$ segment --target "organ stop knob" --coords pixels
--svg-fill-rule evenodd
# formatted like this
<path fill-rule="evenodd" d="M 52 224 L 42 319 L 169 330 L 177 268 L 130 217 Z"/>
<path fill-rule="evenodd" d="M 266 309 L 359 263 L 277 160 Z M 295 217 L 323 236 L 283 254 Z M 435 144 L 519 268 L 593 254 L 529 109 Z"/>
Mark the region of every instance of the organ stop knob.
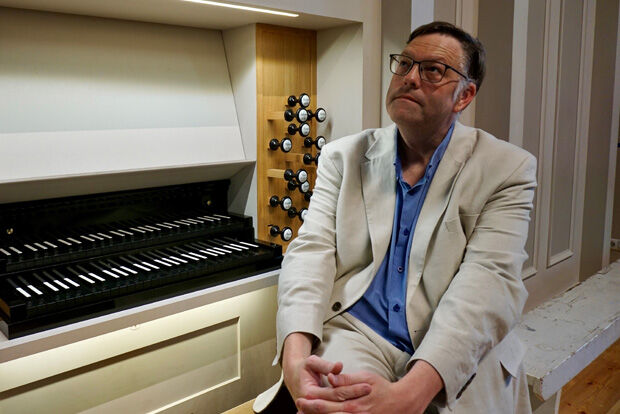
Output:
<path fill-rule="evenodd" d="M 294 124 L 289 124 L 287 130 L 288 134 L 290 135 L 294 135 L 298 132 L 303 137 L 307 137 L 310 133 L 310 125 L 304 122 L 299 125 L 299 127 Z"/>
<path fill-rule="evenodd" d="M 292 191 L 298 188 L 301 193 L 307 193 L 310 189 L 310 185 L 307 181 L 299 183 L 293 181 L 289 181 L 287 185 L 288 189 Z"/>
<path fill-rule="evenodd" d="M 309 113 L 307 113 L 308 119 L 310 119 L 314 117 L 318 122 L 322 122 L 325 121 L 327 114 L 325 109 L 323 108 L 317 108 L 317 109 L 314 113 L 310 110 L 306 111 Z"/>
<path fill-rule="evenodd" d="M 284 119 L 289 122 L 294 120 L 295 118 L 299 123 L 306 122 L 309 118 L 309 112 L 304 108 L 300 108 L 294 113 L 292 110 L 288 109 L 284 112 Z"/>
<path fill-rule="evenodd" d="M 287 106 L 292 107 L 299 103 L 301 107 L 305 108 L 309 106 L 310 102 L 310 98 L 308 94 L 304 93 L 302 93 L 298 98 L 293 95 L 289 96 L 287 100 Z"/>
<path fill-rule="evenodd" d="M 293 232 L 291 228 L 289 227 L 284 227 L 281 229 L 276 225 L 269 225 L 270 227 L 270 234 L 273 238 L 279 235 L 282 240 L 286 242 L 290 240 L 293 236 Z"/>
<path fill-rule="evenodd" d="M 313 161 L 317 166 L 318 164 L 318 160 L 320 156 L 320 153 L 317 153 L 317 155 L 313 157 L 312 154 L 308 153 L 305 153 L 303 156 L 303 163 L 307 165 L 311 164 Z"/>
<path fill-rule="evenodd" d="M 320 149 L 325 145 L 326 141 L 326 140 L 323 136 L 319 136 L 314 140 L 310 137 L 306 137 L 304 140 L 304 146 L 308 148 L 312 147 L 313 145 L 317 147 L 316 148 Z"/>
<path fill-rule="evenodd" d="M 274 138 L 269 142 L 269 148 L 274 151 L 280 148 L 283 152 L 288 153 L 292 148 L 292 141 L 288 138 L 283 138 L 280 142 L 278 139 Z"/>
<path fill-rule="evenodd" d="M 281 199 L 278 196 L 274 195 L 270 197 L 269 202 L 270 206 L 273 207 L 280 206 L 282 210 L 286 211 L 290 209 L 292 206 L 292 201 L 290 197 L 286 196 Z"/>
<path fill-rule="evenodd" d="M 292 169 L 286 169 L 284 172 L 284 178 L 286 181 L 290 181 L 294 179 L 301 183 L 306 182 L 307 182 L 308 176 L 307 171 L 303 169 L 298 169 L 296 173 L 295 171 L 294 173 Z"/>

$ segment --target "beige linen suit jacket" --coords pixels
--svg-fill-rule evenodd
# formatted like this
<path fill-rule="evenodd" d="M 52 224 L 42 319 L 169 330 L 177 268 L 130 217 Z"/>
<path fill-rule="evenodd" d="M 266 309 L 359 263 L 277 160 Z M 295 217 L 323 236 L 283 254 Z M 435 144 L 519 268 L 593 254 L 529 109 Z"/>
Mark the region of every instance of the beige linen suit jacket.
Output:
<path fill-rule="evenodd" d="M 423 359 L 435 367 L 445 383 L 445 402 L 450 408 L 476 372 L 480 362 L 491 349 L 507 372 L 516 375 L 526 350 L 511 330 L 520 317 L 527 295 L 521 279 L 522 266 L 527 256 L 524 250 L 536 181 L 536 161 L 532 155 L 481 130 L 467 127 L 457 123 L 450 142 L 434 176 L 418 219 L 409 259 L 406 313 L 408 328 L 415 350 L 407 368 L 417 359 Z M 277 324 L 277 353 L 275 361 L 279 361 L 284 340 L 291 332 L 308 332 L 321 341 L 323 323 L 352 306 L 366 291 L 381 264 L 389 246 L 395 206 L 395 138 L 396 126 L 369 130 L 336 140 L 322 149 L 314 192 L 304 224 L 286 252 L 279 281 Z M 269 402 L 277 390 L 276 386 L 257 398 L 254 408 L 259 411 Z"/>

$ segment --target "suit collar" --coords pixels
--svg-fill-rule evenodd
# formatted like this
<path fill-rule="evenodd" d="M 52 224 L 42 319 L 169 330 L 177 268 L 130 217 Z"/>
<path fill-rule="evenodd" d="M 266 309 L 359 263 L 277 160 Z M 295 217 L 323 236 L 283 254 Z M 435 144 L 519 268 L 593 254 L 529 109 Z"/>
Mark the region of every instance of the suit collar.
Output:
<path fill-rule="evenodd" d="M 375 130 L 369 139 L 372 140 L 365 154 L 367 161 L 361 163 L 360 171 L 364 204 L 367 218 L 376 273 L 388 248 L 391 233 L 385 230 L 392 229 L 395 205 L 395 185 L 396 177 L 394 165 L 396 150 L 396 125 Z M 476 130 L 456 122 L 450 142 L 438 167 L 428 192 L 418 220 L 410 255 L 409 278 L 412 283 L 415 273 L 410 273 L 415 268 L 422 270 L 427 249 L 434 230 L 443 214 L 450 198 L 454 183 L 466 161 L 472 153 L 476 138 Z"/>

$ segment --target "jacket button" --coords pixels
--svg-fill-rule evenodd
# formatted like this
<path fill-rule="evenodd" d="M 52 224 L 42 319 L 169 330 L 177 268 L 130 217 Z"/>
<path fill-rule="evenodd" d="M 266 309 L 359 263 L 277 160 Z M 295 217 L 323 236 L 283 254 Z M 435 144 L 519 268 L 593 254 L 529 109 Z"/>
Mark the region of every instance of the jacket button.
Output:
<path fill-rule="evenodd" d="M 335 302 L 332 306 L 332 311 L 337 312 L 341 309 L 342 306 L 340 302 Z"/>

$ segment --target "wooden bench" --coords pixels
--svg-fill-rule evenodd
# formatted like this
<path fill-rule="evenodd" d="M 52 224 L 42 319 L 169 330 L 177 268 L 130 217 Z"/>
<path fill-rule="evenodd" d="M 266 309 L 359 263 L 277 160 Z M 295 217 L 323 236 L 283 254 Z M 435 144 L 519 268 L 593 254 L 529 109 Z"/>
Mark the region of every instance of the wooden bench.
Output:
<path fill-rule="evenodd" d="M 517 333 L 528 348 L 524 362 L 530 388 L 530 396 L 534 414 L 557 413 L 562 387 L 574 377 L 620 337 L 620 263 L 615 262 L 608 273 L 595 275 L 559 296 L 554 298 L 525 314 L 521 322 L 517 327 Z"/>

